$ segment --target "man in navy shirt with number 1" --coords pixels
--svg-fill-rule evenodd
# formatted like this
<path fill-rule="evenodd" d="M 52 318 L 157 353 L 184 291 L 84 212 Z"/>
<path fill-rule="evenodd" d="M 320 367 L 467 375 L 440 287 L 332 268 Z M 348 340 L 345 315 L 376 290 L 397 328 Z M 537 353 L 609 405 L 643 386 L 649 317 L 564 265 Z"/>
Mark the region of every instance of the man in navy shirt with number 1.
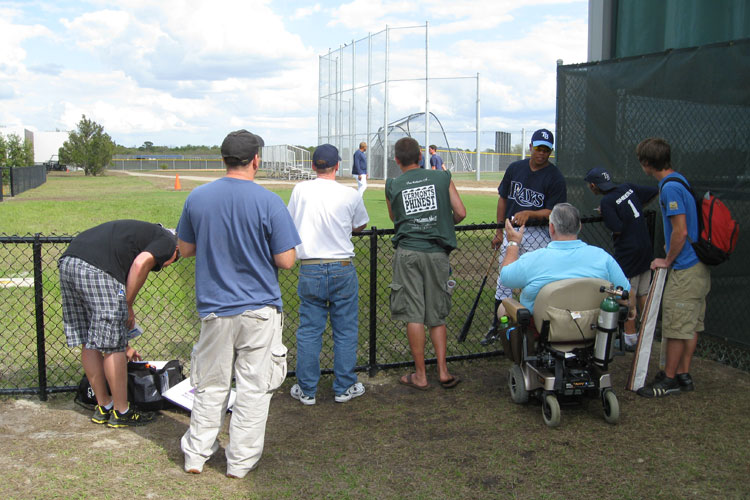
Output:
<path fill-rule="evenodd" d="M 533 133 L 530 148 L 530 157 L 513 163 L 509 165 L 498 188 L 499 197 L 497 207 L 497 216 L 498 226 L 492 244 L 493 250 L 501 246 L 500 269 L 508 246 L 516 242 L 508 242 L 503 233 L 505 220 L 509 219 L 514 226 L 532 225 L 525 229 L 525 236 L 521 244 L 520 254 L 546 247 L 550 240 L 548 228 L 548 218 L 554 205 L 567 201 L 566 183 L 563 176 L 557 167 L 548 161 L 554 146 L 553 133 L 546 129 L 540 129 Z M 503 299 L 511 296 L 511 289 L 503 285 L 499 274 L 495 298 L 495 312 Z M 493 323 L 482 344 L 494 341 L 497 333 L 497 315 L 493 313 Z"/>
<path fill-rule="evenodd" d="M 643 213 L 643 206 L 658 195 L 658 188 L 626 183 L 617 185 L 612 182 L 609 172 L 600 166 L 590 169 L 584 179 L 594 194 L 603 196 L 599 209 L 605 225 L 612 233 L 614 248 L 614 257 L 631 283 L 630 295 L 628 302 L 629 311 L 625 327 L 625 350 L 634 352 L 637 341 L 636 320 L 638 308 L 643 311 L 650 286 L 651 276 L 650 264 L 653 259 L 653 245 Z"/>

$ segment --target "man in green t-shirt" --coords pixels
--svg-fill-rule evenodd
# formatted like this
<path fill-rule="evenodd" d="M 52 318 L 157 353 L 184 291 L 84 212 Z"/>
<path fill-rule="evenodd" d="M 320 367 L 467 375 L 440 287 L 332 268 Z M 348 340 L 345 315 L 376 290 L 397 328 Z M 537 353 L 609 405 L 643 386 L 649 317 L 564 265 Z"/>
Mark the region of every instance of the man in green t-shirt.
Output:
<path fill-rule="evenodd" d="M 392 241 L 396 249 L 393 262 L 393 281 L 391 285 L 390 305 L 393 320 L 407 321 L 407 335 L 415 365 L 415 373 L 402 376 L 399 383 L 421 390 L 429 388 L 424 363 L 425 324 L 429 329 L 438 365 L 439 383 L 445 388 L 455 387 L 461 380 L 449 373 L 446 361 L 447 332 L 445 320 L 450 310 L 452 287 L 448 254 L 456 247 L 455 225 L 465 218 L 466 210 L 452 181 L 450 172 L 424 169 L 419 168 L 420 150 L 417 141 L 407 137 L 395 142 L 395 160 L 402 172 L 401 176 L 386 181 L 385 193 L 390 217 L 394 222 L 395 234 Z"/>

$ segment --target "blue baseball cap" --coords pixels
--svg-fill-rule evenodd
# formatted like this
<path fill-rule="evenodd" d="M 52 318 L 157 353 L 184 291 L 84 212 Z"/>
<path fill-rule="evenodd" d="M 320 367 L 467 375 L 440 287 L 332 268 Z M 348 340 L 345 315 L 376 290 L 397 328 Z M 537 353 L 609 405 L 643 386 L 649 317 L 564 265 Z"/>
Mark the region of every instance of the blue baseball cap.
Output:
<path fill-rule="evenodd" d="M 313 166 L 317 168 L 328 168 L 336 166 L 341 160 L 339 153 L 336 147 L 330 144 L 324 144 L 317 147 L 313 153 L 312 162 Z"/>
<path fill-rule="evenodd" d="M 533 147 L 540 146 L 545 146 L 551 149 L 554 149 L 554 138 L 553 133 L 546 129 L 539 129 L 533 133 L 531 141 Z"/>
<path fill-rule="evenodd" d="M 587 182 L 595 184 L 601 191 L 606 192 L 615 188 L 616 186 L 611 180 L 611 176 L 607 170 L 602 167 L 594 167 L 588 171 L 584 179 Z"/>

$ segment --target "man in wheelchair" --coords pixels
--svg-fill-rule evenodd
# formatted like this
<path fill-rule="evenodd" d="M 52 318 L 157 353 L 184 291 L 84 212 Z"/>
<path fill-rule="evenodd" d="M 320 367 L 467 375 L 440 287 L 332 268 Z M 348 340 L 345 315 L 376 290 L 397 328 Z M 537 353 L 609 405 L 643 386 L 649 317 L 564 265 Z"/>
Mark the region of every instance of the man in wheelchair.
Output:
<path fill-rule="evenodd" d="M 513 362 L 509 375 L 509 385 L 513 402 L 525 403 L 532 392 L 542 400 L 544 420 L 550 426 L 559 425 L 560 413 L 557 397 L 568 400 L 584 395 L 601 396 L 607 422 L 614 423 L 619 419 L 619 409 L 606 368 L 609 361 L 614 332 L 621 327 L 625 317 L 616 302 L 611 301 L 609 314 L 600 312 L 600 305 L 608 295 L 626 296 L 631 285 L 614 258 L 601 248 L 588 245 L 577 238 L 581 225 L 578 209 L 567 203 L 559 203 L 553 209 L 549 218 L 550 244 L 545 248 L 518 256 L 525 228 L 515 229 L 507 219 L 505 228 L 508 247 L 502 266 L 501 279 L 508 287 L 521 289 L 520 302 L 506 298 L 498 309 L 498 316 L 508 314 L 519 326 L 508 334 L 501 334 L 506 353 Z M 603 333 L 601 346 L 596 337 Z"/>

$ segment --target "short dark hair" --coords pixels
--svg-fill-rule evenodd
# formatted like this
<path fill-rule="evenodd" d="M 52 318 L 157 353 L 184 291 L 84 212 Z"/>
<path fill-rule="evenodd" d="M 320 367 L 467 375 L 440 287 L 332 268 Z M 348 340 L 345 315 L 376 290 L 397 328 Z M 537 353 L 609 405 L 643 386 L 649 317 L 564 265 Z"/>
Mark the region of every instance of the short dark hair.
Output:
<path fill-rule="evenodd" d="M 395 153 L 395 158 L 400 162 L 401 166 L 406 167 L 413 165 L 418 164 L 420 155 L 420 148 L 418 142 L 414 139 L 410 137 L 405 137 L 400 139 L 396 142 L 394 147 Z"/>
<path fill-rule="evenodd" d="M 430 144 L 429 149 L 433 149 L 433 150 L 437 151 L 437 146 L 435 145 L 431 145 Z"/>
<path fill-rule="evenodd" d="M 320 174 L 324 174 L 327 173 L 335 168 L 335 166 L 329 167 L 321 167 L 315 166 L 315 171 Z"/>
<path fill-rule="evenodd" d="M 246 166 L 253 160 L 241 160 L 233 156 L 222 157 L 224 162 L 225 166 L 229 169 L 233 169 Z"/>
<path fill-rule="evenodd" d="M 645 139 L 638 144 L 636 148 L 636 153 L 639 163 L 647 165 L 659 171 L 671 168 L 671 147 L 664 139 L 655 137 Z"/>

